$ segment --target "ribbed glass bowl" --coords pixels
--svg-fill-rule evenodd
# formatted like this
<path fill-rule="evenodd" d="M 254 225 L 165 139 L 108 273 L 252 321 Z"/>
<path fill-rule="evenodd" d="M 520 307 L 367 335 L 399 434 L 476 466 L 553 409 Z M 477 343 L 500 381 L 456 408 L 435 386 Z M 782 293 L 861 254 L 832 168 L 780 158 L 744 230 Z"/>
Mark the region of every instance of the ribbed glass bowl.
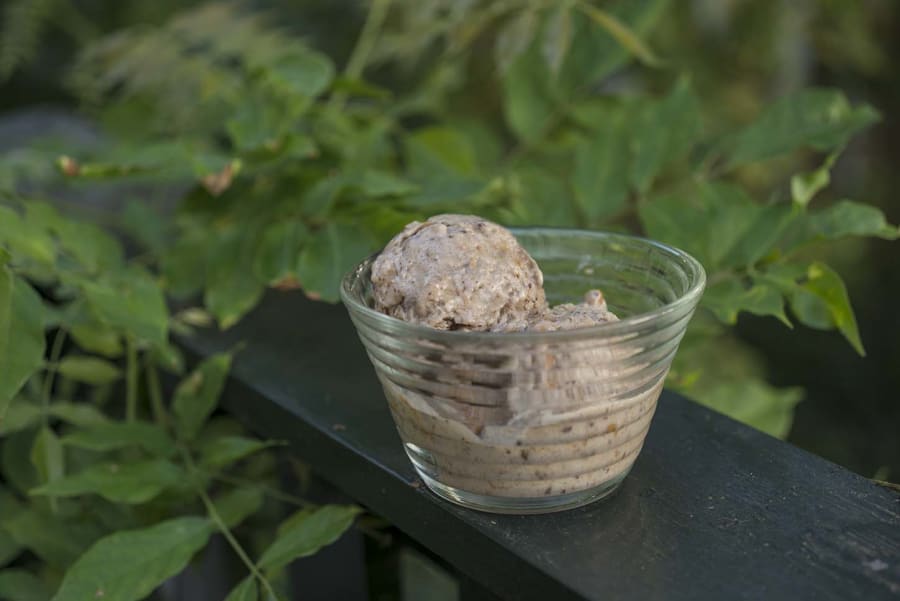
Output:
<path fill-rule="evenodd" d="M 582 329 L 534 333 L 505 333 L 442 331 L 402 321 L 373 310 L 370 274 L 373 255 L 343 279 L 341 295 L 381 382 L 406 452 L 427 486 L 441 497 L 471 508 L 502 513 L 540 513 L 576 507 L 611 494 L 624 479 L 642 448 L 668 369 L 703 290 L 706 276 L 700 264 L 686 253 L 650 240 L 624 235 L 589 231 L 535 228 L 511 230 L 542 268 L 549 303 L 580 302 L 587 289 L 600 289 L 620 321 Z"/>

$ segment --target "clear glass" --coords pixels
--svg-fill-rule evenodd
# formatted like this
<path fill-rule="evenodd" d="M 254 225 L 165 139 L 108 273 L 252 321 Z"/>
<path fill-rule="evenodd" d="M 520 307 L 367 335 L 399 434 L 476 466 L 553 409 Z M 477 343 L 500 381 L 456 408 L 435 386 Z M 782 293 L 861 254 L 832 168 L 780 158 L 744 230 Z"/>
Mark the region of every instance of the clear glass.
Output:
<path fill-rule="evenodd" d="M 374 256 L 364 261 L 342 280 L 342 298 L 379 377 L 408 456 L 426 485 L 439 496 L 470 508 L 501 513 L 542 513 L 576 507 L 610 495 L 626 476 L 641 449 L 669 367 L 706 282 L 702 266 L 686 253 L 650 240 L 625 235 L 577 230 L 536 228 L 511 230 L 542 268 L 549 303 L 580 302 L 586 290 L 599 288 L 621 321 L 575 330 L 533 333 L 504 333 L 441 331 L 389 317 L 372 309 L 370 270 Z"/>

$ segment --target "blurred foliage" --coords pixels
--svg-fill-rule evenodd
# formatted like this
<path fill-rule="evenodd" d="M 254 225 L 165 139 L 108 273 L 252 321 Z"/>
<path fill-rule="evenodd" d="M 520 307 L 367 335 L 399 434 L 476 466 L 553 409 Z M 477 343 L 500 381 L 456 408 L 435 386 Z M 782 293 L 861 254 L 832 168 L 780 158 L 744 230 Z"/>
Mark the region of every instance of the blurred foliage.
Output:
<path fill-rule="evenodd" d="M 123 206 L 117 227 L 139 251 L 128 261 L 118 240 L 95 225 L 71 219 L 21 191 L 23 182 L 49 181 L 47 150 L 17 149 L 0 163 L 0 332 L 0 403 L 4 485 L 0 497 L 19 517 L 0 522 L 0 561 L 9 562 L 28 549 L 43 562 L 60 599 L 79 599 L 100 586 L 96 573 L 126 545 L 148 545 L 172 558 L 139 575 L 123 569 L 123 584 L 104 598 L 133 599 L 181 569 L 215 529 L 226 532 L 265 505 L 242 479 L 271 479 L 272 452 L 229 421 L 210 420 L 230 358 L 216 356 L 185 378 L 168 403 L 159 393 L 157 369 L 180 370 L 181 361 L 168 334 L 213 321 L 227 329 L 254 307 L 267 287 L 300 287 L 309 297 L 334 302 L 340 276 L 411 221 L 442 212 L 473 212 L 509 225 L 576 226 L 638 233 L 678 246 L 704 262 L 710 284 L 670 373 L 670 385 L 708 405 L 775 435 L 786 436 L 801 389 L 769 386 L 761 359 L 735 336 L 732 327 L 742 313 L 773 317 L 787 325 L 839 331 L 860 355 L 864 348 L 843 279 L 827 262 L 837 239 L 900 236 L 878 208 L 857 197 L 825 202 L 831 175 L 850 139 L 879 119 L 876 110 L 833 89 L 800 87 L 804 57 L 785 32 L 813 28 L 821 54 L 872 74 L 886 68 L 887 60 L 865 35 L 867 13 L 837 0 L 801 3 L 696 1 L 686 5 L 650 0 L 605 2 L 522 0 L 372 0 L 346 60 L 320 32 L 296 33 L 275 8 L 212 2 L 171 14 L 165 6 L 123 28 L 101 23 L 72 37 L 83 45 L 67 69 L 66 86 L 104 131 L 99 144 L 68 149 L 56 165 L 73 186 L 113 181 L 176 185 L 180 199 L 174 211 L 136 201 Z M 325 545 L 352 522 L 354 508 L 324 508 L 297 514 L 282 526 L 275 544 L 254 563 L 243 550 L 251 574 L 232 597 L 250 600 L 291 559 Z M 0 57 L 0 75 L 7 76 L 33 57 L 40 33 L 74 3 L 7 3 Z M 67 523 L 66 543 L 28 535 L 23 514 L 42 524 Z M 312 2 L 286 10 L 296 18 L 345 14 L 346 6 Z M 203 306 L 169 316 L 164 297 L 203 300 Z M 83 495 L 99 495 L 106 509 L 91 513 Z M 108 398 L 124 378 L 124 404 Z M 710 47 L 731 60 L 709 60 Z M 73 402 L 73 390 L 92 402 Z"/>

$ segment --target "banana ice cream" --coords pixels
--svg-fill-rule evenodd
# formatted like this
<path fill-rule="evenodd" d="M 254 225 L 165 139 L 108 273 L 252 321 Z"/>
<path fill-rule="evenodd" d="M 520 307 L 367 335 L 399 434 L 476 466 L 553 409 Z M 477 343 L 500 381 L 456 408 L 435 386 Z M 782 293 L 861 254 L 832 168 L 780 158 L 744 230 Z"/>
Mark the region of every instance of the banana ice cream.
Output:
<path fill-rule="evenodd" d="M 380 377 L 408 454 L 422 473 L 437 483 L 480 495 L 526 498 L 559 496 L 584 491 L 623 478 L 641 449 L 663 381 L 656 376 L 637 388 L 633 377 L 644 365 L 628 366 L 627 357 L 641 352 L 588 339 L 557 344 L 551 339 L 523 347 L 515 353 L 493 353 L 482 345 L 443 347 L 435 343 L 433 352 L 416 358 L 417 363 L 434 366 L 426 378 Z M 371 280 L 375 309 L 392 316 L 438 329 L 496 332 L 499 338 L 510 332 L 547 332 L 591 327 L 617 321 L 599 290 L 588 290 L 582 303 L 547 306 L 541 269 L 510 232 L 491 222 L 472 216 L 441 215 L 410 224 L 388 244 L 372 265 Z M 372 361 L 391 362 L 375 354 Z"/>

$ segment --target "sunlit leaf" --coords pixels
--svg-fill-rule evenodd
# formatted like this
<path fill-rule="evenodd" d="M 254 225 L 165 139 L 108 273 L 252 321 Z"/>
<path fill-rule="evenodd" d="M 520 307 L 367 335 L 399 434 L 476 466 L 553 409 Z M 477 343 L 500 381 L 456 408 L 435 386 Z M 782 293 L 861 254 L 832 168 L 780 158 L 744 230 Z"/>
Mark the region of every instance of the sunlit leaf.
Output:
<path fill-rule="evenodd" d="M 180 517 L 142 529 L 114 533 L 98 541 L 79 558 L 66 573 L 53 601 L 82 601 L 101 598 L 105 601 L 137 601 L 146 597 L 163 582 L 183 570 L 195 553 L 205 546 L 213 529 L 208 520 L 196 517 Z"/>
<path fill-rule="evenodd" d="M 853 107 L 841 92 L 828 89 L 805 89 L 782 98 L 765 108 L 758 118 L 738 133 L 728 154 L 728 165 L 733 166 L 744 163 L 766 159 L 804 147 L 827 151 L 844 146 L 851 136 L 878 119 L 878 112 L 867 104 Z"/>
<path fill-rule="evenodd" d="M 0 247 L 6 247 L 15 258 L 22 257 L 39 263 L 52 265 L 55 261 L 56 255 L 55 243 L 49 233 L 42 225 L 26 218 L 22 218 L 19 213 L 6 206 L 0 206 Z"/>
<path fill-rule="evenodd" d="M 119 357 L 123 352 L 121 337 L 114 329 L 100 322 L 74 324 L 69 327 L 69 333 L 78 345 L 84 350 L 113 358 Z"/>
<path fill-rule="evenodd" d="M 809 212 L 792 230 L 788 243 L 791 248 L 811 242 L 842 239 L 848 237 L 875 237 L 893 241 L 900 236 L 900 227 L 889 225 L 883 212 L 874 206 L 847 200 L 843 200 L 824 209 Z"/>
<path fill-rule="evenodd" d="M 840 151 L 840 148 L 828 155 L 823 164 L 813 171 L 806 173 L 800 173 L 792 176 L 790 183 L 792 201 L 802 207 L 807 206 L 814 196 L 820 191 L 829 185 L 830 181 L 830 171 Z"/>

